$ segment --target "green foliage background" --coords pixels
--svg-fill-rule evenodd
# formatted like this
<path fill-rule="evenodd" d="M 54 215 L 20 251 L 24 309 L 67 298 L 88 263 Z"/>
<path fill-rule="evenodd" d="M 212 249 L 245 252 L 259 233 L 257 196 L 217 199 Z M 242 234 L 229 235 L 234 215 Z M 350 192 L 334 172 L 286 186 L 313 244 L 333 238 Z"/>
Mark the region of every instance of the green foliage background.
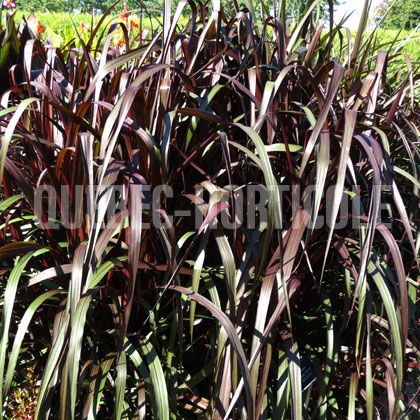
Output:
<path fill-rule="evenodd" d="M 90 12 L 93 8 L 104 11 L 115 2 L 112 0 L 85 0 L 82 2 L 75 0 L 17 0 L 16 3 L 18 9 L 25 10 L 31 10 L 45 12 L 43 11 L 54 12 L 72 12 L 75 10 L 82 12 Z M 127 0 L 128 9 L 135 9 L 141 7 L 141 2 L 134 0 Z M 145 5 L 152 7 L 161 6 L 161 2 L 146 2 Z"/>
<path fill-rule="evenodd" d="M 416 28 L 420 23 L 420 0 L 399 0 L 391 10 L 383 23 L 383 28 L 399 29 L 403 29 L 408 30 Z M 382 4 L 379 15 L 383 15 L 387 10 L 390 6 L 392 2 L 388 1 Z"/>
<path fill-rule="evenodd" d="M 16 0 L 16 4 L 19 9 L 29 11 L 31 10 L 43 12 L 71 12 L 76 11 L 84 13 L 92 11 L 92 7 L 103 12 L 116 2 L 113 0 L 88 0 L 84 1 L 74 0 Z M 126 0 L 127 5 L 129 10 L 140 9 L 147 7 L 148 10 L 163 10 L 163 0 Z M 286 10 L 291 11 L 293 7 L 298 16 L 303 14 L 309 2 L 306 0 L 286 1 Z M 329 8 L 329 0 L 323 0 L 321 3 L 321 14 L 327 15 Z M 264 0 L 264 6 L 269 10 L 272 6 L 272 0 Z M 246 7 L 246 0 L 238 0 L 238 4 L 242 8 Z M 332 0 L 332 4 L 338 5 L 342 0 Z M 179 0 L 174 0 L 172 4 L 176 5 Z M 122 2 L 120 7 L 122 7 L 123 1 Z"/>
<path fill-rule="evenodd" d="M 87 12 L 69 15 L 69 12 L 45 12 L 37 11 L 36 16 L 40 21 L 45 30 L 43 37 L 52 37 L 54 45 L 63 45 L 70 32 L 74 37 L 74 27 L 78 28 L 82 22 L 88 23 L 92 25 L 92 14 Z M 388 27 L 384 29 L 379 29 L 376 33 L 376 42 L 377 49 L 387 49 L 391 47 L 400 45 L 399 53 L 400 55 L 400 62 L 404 61 L 402 54 L 408 54 L 414 62 L 419 61 L 420 55 L 420 51 L 418 47 L 420 36 L 415 33 L 411 30 L 396 30 Z M 105 22 L 106 25 L 116 21 L 122 8 L 117 6 Z M 161 18 L 156 15 L 152 17 L 152 23 L 155 29 L 162 24 Z M 28 13 L 19 9 L 16 13 L 17 20 L 19 20 Z M 143 20 L 143 27 L 147 28 L 151 26 L 149 18 Z M 343 38 L 346 31 L 342 30 Z M 99 14 L 96 19 L 99 21 Z M 338 43 L 336 48 L 339 48 Z"/>

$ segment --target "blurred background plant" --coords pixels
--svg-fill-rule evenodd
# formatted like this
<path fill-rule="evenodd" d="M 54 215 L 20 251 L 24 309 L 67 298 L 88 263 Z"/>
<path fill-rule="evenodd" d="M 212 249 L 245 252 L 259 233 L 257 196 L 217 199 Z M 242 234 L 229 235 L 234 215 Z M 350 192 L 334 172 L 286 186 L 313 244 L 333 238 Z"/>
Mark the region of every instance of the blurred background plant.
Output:
<path fill-rule="evenodd" d="M 400 0 L 396 1 L 385 0 L 377 7 L 377 14 L 378 20 L 386 14 L 387 14 L 387 18 L 383 21 L 383 29 L 387 28 L 397 30 L 412 30 L 419 27 L 420 21 L 420 3 L 415 0 Z"/>

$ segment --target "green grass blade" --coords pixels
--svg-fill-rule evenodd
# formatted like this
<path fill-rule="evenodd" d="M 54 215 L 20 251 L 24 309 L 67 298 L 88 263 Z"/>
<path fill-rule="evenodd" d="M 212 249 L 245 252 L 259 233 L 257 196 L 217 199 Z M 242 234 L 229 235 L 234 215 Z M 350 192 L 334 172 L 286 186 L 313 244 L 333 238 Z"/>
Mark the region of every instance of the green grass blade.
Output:
<path fill-rule="evenodd" d="M 9 358 L 7 368 L 4 385 L 4 395 L 8 394 L 13 377 L 15 373 L 15 370 L 23 340 L 33 316 L 40 306 L 47 300 L 53 298 L 57 294 L 62 292 L 59 290 L 53 290 L 44 293 L 35 299 L 34 300 L 27 309 L 19 324 L 19 327 L 14 340 L 12 348 L 9 354 Z"/>
<path fill-rule="evenodd" d="M 18 283 L 25 268 L 31 258 L 36 257 L 49 251 L 47 249 L 43 248 L 38 250 L 27 253 L 15 263 L 14 267 L 9 276 L 4 294 L 4 299 L 2 315 L 2 319 L 0 333 L 0 403 L 1 401 L 0 407 L 3 407 L 3 403 L 6 396 L 5 394 L 4 381 L 4 375 L 6 356 L 10 331 L 9 330 L 12 318 L 13 308 L 15 304 L 16 294 Z"/>
<path fill-rule="evenodd" d="M 144 338 L 140 340 L 141 351 L 146 360 L 153 387 L 153 398 L 156 409 L 156 418 L 160 420 L 169 420 L 169 408 L 168 393 L 163 371 L 158 355 L 151 343 L 149 338 Z"/>
<path fill-rule="evenodd" d="M 15 131 L 16 126 L 23 113 L 28 109 L 31 104 L 40 100 L 37 98 L 28 98 L 23 100 L 22 100 L 15 111 L 7 126 L 4 136 L 2 136 L 1 144 L 0 161 L 0 180 L 4 179 L 3 178 L 3 174 L 5 165 L 6 155 L 7 154 L 10 142 Z"/>
<path fill-rule="evenodd" d="M 117 420 L 121 420 L 123 415 L 124 409 L 124 399 L 126 390 L 127 372 L 127 364 L 126 355 L 125 351 L 122 351 L 118 359 L 116 367 L 117 377 L 115 383 L 115 391 L 116 395 L 115 397 L 114 418 Z"/>

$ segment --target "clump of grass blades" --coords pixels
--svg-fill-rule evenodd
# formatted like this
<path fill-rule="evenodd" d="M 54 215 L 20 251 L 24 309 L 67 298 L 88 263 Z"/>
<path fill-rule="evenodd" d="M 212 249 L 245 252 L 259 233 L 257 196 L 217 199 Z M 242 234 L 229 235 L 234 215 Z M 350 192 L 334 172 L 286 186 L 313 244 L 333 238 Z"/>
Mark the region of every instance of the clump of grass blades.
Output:
<path fill-rule="evenodd" d="M 418 396 L 419 340 L 416 324 L 418 319 L 419 181 L 417 74 L 407 57 L 407 79 L 390 84 L 386 74 L 393 58 L 363 41 L 363 21 L 353 43 L 348 43 L 346 56 L 333 57 L 333 40 L 341 32 L 333 28 L 326 35 L 317 21 L 318 1 L 309 2 L 300 22 L 285 29 L 285 9 L 270 17 L 262 7 L 258 21 L 247 11 L 180 0 L 175 12 L 166 1 L 163 28 L 151 41 L 122 53 L 110 44 L 115 25 L 110 27 L 100 52 L 92 48 L 100 34 L 96 30 L 80 50 L 71 44 L 60 50 L 35 38 L 24 45 L 23 84 L 13 77 L 15 67 L 10 68 L 10 87 L 2 93 L 0 175 L 3 180 L 0 207 L 0 240 L 2 311 L 0 353 L 2 417 L 8 418 L 7 403 L 14 390 L 24 383 L 22 372 L 29 370 L 41 380 L 37 383 L 35 420 L 59 413 L 60 418 L 252 418 L 292 419 L 311 418 L 419 418 Z M 250 186 L 266 187 L 266 219 L 261 209 L 255 226 L 235 223 L 235 201 L 247 205 L 257 198 L 243 193 Z M 162 185 L 171 190 L 153 212 L 156 188 Z M 345 196 L 352 199 L 344 225 L 338 208 Z M 201 228 L 178 211 L 202 212 Z M 190 7 L 190 23 L 179 29 L 176 20 Z M 120 207 L 109 221 L 105 214 L 115 199 Z M 35 195 L 41 186 L 48 188 L 50 200 Z M 309 218 L 326 220 L 314 229 L 307 224 Z M 47 220 L 50 208 L 57 208 L 56 220 Z M 233 223 L 229 230 L 222 222 L 222 217 Z M 311 200 L 307 186 L 315 186 Z"/>

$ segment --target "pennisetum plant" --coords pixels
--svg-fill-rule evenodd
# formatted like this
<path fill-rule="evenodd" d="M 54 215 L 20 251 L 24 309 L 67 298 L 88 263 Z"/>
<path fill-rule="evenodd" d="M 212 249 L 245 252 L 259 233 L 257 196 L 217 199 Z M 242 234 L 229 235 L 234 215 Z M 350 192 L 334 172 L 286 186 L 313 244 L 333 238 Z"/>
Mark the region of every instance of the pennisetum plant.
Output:
<path fill-rule="evenodd" d="M 320 0 L 308 1 L 292 21 L 286 0 L 269 7 L 248 2 L 244 9 L 235 2 L 223 3 L 180 0 L 176 7 L 168 0 L 164 4 L 163 29 L 133 45 L 125 23 L 114 24 L 101 33 L 102 20 L 119 4 L 108 10 L 86 40 L 73 41 L 62 49 L 33 37 L 22 45 L 22 62 L 8 69 L 10 84 L 1 91 L 0 216 L 0 277 L 1 307 L 0 356 L 0 418 L 12 418 L 11 399 L 25 384 L 27 371 L 37 378 L 30 395 L 36 402 L 32 418 L 88 419 L 199 418 L 230 419 L 419 419 L 419 281 L 419 139 L 418 66 L 406 57 L 398 80 L 387 72 L 398 55 L 379 48 L 366 36 L 368 1 L 357 34 L 345 36 L 332 20 L 319 22 Z M 121 31 L 124 50 L 112 42 L 115 31 Z"/>

